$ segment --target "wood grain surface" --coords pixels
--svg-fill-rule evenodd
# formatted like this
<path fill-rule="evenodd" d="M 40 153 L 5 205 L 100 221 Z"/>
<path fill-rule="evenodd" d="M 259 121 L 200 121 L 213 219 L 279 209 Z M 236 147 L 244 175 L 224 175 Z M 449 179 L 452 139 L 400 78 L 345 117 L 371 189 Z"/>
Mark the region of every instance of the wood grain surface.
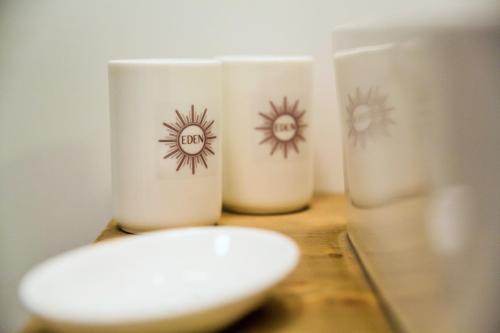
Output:
<path fill-rule="evenodd" d="M 273 289 L 267 301 L 258 309 L 223 331 L 226 332 L 303 332 L 364 333 L 378 333 L 393 332 L 390 325 L 355 256 L 346 235 L 346 214 L 347 203 L 345 197 L 340 195 L 317 195 L 308 209 L 290 214 L 271 215 L 261 216 L 236 214 L 225 212 L 218 225 L 248 226 L 274 230 L 288 235 L 298 243 L 302 253 L 300 263 L 296 269 L 288 278 Z M 116 223 L 111 221 L 101 235 L 97 238 L 98 242 L 117 237 L 127 237 L 127 234 L 118 229 Z M 50 332 L 41 323 L 33 319 L 22 332 L 28 333 Z"/>

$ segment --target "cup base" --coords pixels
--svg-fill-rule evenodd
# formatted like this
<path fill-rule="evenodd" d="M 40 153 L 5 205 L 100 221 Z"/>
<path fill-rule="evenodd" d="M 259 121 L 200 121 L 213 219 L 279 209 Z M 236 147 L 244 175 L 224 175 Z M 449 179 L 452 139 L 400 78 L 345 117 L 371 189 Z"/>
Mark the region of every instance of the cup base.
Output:
<path fill-rule="evenodd" d="M 117 222 L 117 227 L 122 231 L 131 234 L 142 234 L 150 232 L 158 231 L 163 230 L 181 228 L 185 228 L 201 226 L 212 226 L 217 224 L 217 220 L 212 222 L 206 223 L 184 224 L 175 225 L 153 226 L 135 227 L 123 223 Z"/>
<path fill-rule="evenodd" d="M 305 210 L 309 207 L 309 203 L 300 203 L 302 204 L 297 204 L 285 206 L 272 207 L 258 206 L 250 206 L 238 205 L 224 204 L 223 209 L 229 212 L 242 214 L 257 215 L 265 215 L 280 214 L 295 213 L 300 211 Z"/>

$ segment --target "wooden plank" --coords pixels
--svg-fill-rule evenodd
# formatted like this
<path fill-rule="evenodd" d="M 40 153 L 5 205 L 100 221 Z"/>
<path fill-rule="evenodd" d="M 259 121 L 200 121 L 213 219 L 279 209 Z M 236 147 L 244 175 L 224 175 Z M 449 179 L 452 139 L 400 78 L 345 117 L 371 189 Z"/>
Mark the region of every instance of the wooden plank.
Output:
<path fill-rule="evenodd" d="M 260 308 L 225 330 L 225 332 L 294 332 L 387 333 L 392 331 L 376 297 L 369 285 L 347 239 L 345 226 L 347 205 L 345 197 L 340 195 L 316 195 L 309 209 L 291 214 L 270 215 L 262 216 L 234 214 L 225 212 L 220 221 L 219 225 L 247 226 L 270 229 L 284 233 L 294 239 L 301 249 L 302 257 L 296 270 L 284 281 L 272 290 L 269 298 Z M 128 235 L 117 228 L 113 220 L 96 240 L 101 241 Z M 33 321 L 25 328 L 24 333 L 46 332 L 38 321 Z"/>

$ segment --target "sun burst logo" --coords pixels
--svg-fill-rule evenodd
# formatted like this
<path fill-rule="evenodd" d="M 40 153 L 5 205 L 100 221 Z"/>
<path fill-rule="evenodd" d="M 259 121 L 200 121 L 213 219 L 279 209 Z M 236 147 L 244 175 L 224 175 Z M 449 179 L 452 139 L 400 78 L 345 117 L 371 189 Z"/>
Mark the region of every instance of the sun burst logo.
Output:
<path fill-rule="evenodd" d="M 390 117 L 390 113 L 394 108 L 386 106 L 387 97 L 379 93 L 378 87 L 368 89 L 364 95 L 358 87 L 354 96 L 348 95 L 348 104 L 346 108 L 347 112 L 348 133 L 348 137 L 352 137 L 354 146 L 360 143 L 361 147 L 364 147 L 368 139 L 374 138 L 380 134 L 389 136 L 388 126 L 395 123 Z"/>
<path fill-rule="evenodd" d="M 282 149 L 284 158 L 287 159 L 289 150 L 293 148 L 298 155 L 299 151 L 298 142 L 307 140 L 304 137 L 304 128 L 308 126 L 303 121 L 303 117 L 306 112 L 305 110 L 299 111 L 298 106 L 300 100 L 296 100 L 294 104 L 290 107 L 288 103 L 286 95 L 281 106 L 276 106 L 271 100 L 269 103 L 271 108 L 270 112 L 266 113 L 259 112 L 259 114 L 262 118 L 263 124 L 260 126 L 254 128 L 257 130 L 263 132 L 264 137 L 259 143 L 260 145 L 265 144 L 269 144 L 271 148 L 270 153 L 271 157 L 277 150 Z"/>
<path fill-rule="evenodd" d="M 162 158 L 175 158 L 177 162 L 176 172 L 185 167 L 189 167 L 193 176 L 198 166 L 203 165 L 208 168 L 207 160 L 210 155 L 215 155 L 212 145 L 216 137 L 212 131 L 214 120 L 206 120 L 207 109 L 206 107 L 201 115 L 195 112 L 194 105 L 191 105 L 191 110 L 189 114 L 184 116 L 180 114 L 178 110 L 175 110 L 176 114 L 176 119 L 174 123 L 163 123 L 168 133 L 166 138 L 158 140 L 160 143 L 164 143 L 168 149 L 167 154 Z"/>

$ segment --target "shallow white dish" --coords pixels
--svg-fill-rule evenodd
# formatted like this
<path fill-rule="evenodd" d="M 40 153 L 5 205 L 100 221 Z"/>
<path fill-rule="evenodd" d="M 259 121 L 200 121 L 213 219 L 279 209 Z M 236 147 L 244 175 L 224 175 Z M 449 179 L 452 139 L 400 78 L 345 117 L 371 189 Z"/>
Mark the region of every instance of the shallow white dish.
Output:
<path fill-rule="evenodd" d="M 22 279 L 19 292 L 21 300 L 28 310 L 54 328 L 65 331 L 94 332 L 166 332 L 211 331 L 226 326 L 257 306 L 263 301 L 268 290 L 288 275 L 298 262 L 299 250 L 292 240 L 278 233 L 260 229 L 236 227 L 201 227 L 149 233 L 82 247 L 52 258 L 34 268 Z"/>

